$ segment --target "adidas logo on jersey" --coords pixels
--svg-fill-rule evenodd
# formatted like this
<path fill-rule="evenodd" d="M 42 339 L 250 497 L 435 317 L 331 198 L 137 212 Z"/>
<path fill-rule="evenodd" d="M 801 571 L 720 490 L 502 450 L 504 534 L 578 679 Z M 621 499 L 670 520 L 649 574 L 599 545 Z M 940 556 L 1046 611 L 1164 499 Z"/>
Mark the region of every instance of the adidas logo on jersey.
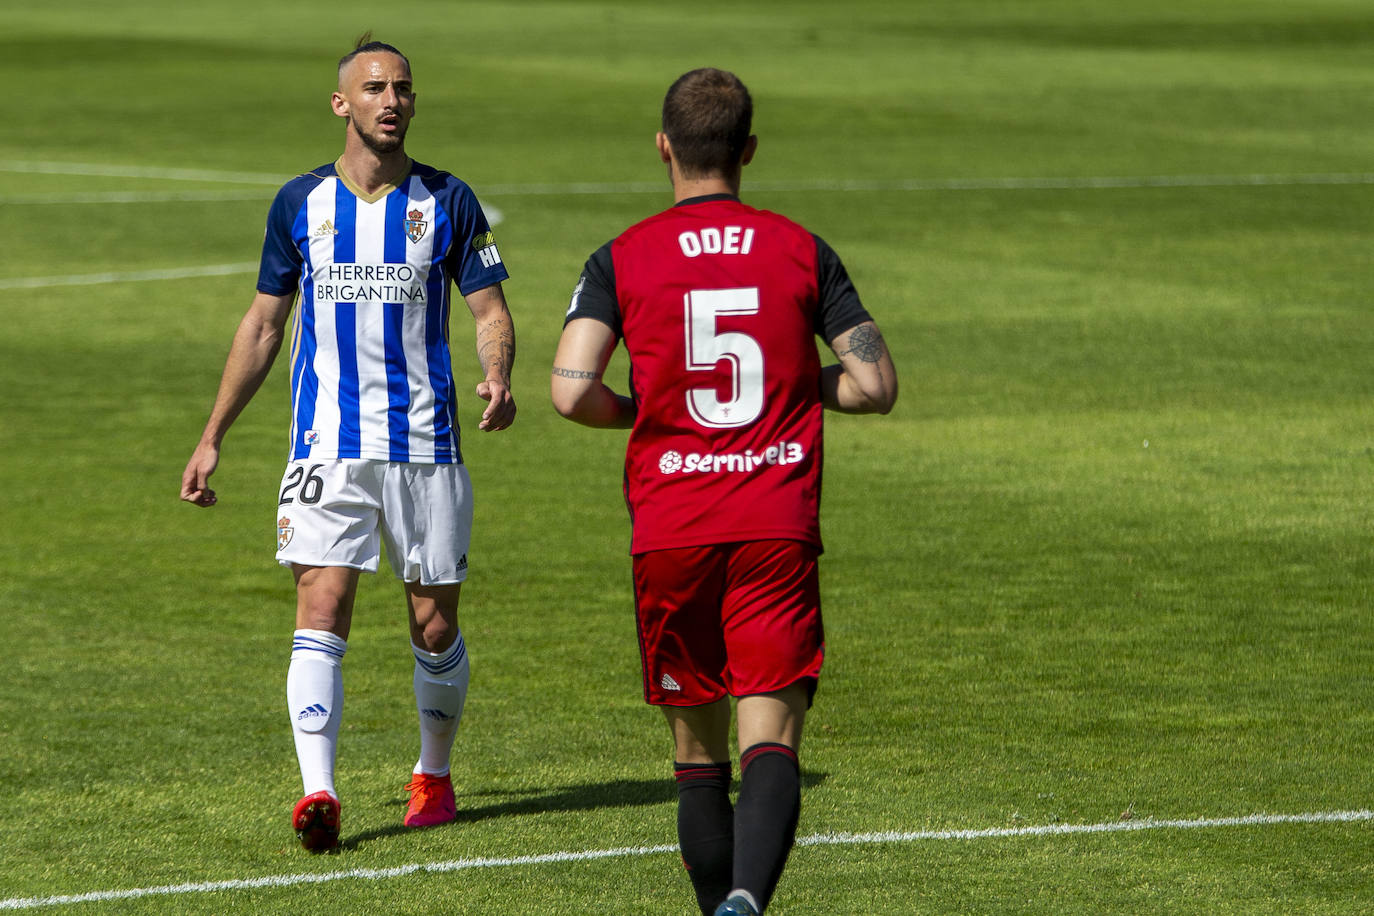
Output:
<path fill-rule="evenodd" d="M 660 680 L 660 685 L 662 689 L 670 691 L 681 691 L 682 687 L 677 681 L 668 674 L 664 673 Z"/>
<path fill-rule="evenodd" d="M 332 220 L 327 219 L 312 233 L 313 237 L 319 238 L 339 234 L 333 225 Z"/>

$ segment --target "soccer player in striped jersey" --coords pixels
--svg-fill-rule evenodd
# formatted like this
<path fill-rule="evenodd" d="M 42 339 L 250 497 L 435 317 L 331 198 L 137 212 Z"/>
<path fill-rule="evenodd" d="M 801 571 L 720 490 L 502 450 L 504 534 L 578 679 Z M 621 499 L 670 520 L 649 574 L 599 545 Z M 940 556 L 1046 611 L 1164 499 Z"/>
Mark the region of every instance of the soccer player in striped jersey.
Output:
<path fill-rule="evenodd" d="M 680 848 L 703 916 L 757 916 L 769 903 L 791 848 L 800 807 L 799 751 L 803 725 L 825 656 L 818 583 L 822 410 L 888 413 L 897 396 L 897 379 L 886 345 L 833 248 L 784 216 L 746 206 L 739 199 L 742 168 L 755 154 L 750 93 L 732 73 L 704 68 L 683 75 L 666 93 L 657 148 L 671 178 L 676 205 L 629 228 L 590 257 L 573 294 L 552 370 L 551 393 L 556 410 L 573 421 L 596 427 L 629 427 L 624 489 L 631 513 L 634 590 L 646 702 L 662 707 L 674 738 Z M 630 353 L 630 395 L 617 394 L 601 380 L 619 341 Z M 730 696 L 741 750 L 739 801 L 731 807 Z M 821 367 L 815 336 L 828 343 L 838 362 Z"/>
<path fill-rule="evenodd" d="M 270 207 L 256 294 L 234 337 L 211 415 L 182 477 L 181 498 L 201 507 L 215 506 L 217 495 L 209 485 L 227 431 L 260 387 L 289 332 L 291 419 L 288 460 L 275 513 L 278 562 L 292 569 L 297 587 L 296 628 L 287 676 L 287 700 L 304 790 L 291 819 L 304 847 L 322 852 L 338 845 L 340 810 L 334 767 L 343 701 L 342 669 L 360 571 L 376 572 L 382 544 L 403 586 L 409 621 L 421 749 L 410 777 L 407 826 L 431 826 L 457 817 L 449 761 L 468 687 L 469 662 L 457 615 L 460 588 L 467 575 L 472 506 L 457 417 L 458 390 L 449 347 L 450 289 L 456 285 L 474 320 L 477 357 L 484 376 L 475 391 L 486 403 L 477 429 L 503 431 L 516 417 L 509 376 L 516 351 L 513 324 L 501 284 L 508 277 L 486 217 L 470 187 L 450 174 L 410 160 L 403 145 L 416 105 L 407 57 L 367 34 L 340 62 L 331 110 L 346 123 L 342 156 L 285 184 Z"/>

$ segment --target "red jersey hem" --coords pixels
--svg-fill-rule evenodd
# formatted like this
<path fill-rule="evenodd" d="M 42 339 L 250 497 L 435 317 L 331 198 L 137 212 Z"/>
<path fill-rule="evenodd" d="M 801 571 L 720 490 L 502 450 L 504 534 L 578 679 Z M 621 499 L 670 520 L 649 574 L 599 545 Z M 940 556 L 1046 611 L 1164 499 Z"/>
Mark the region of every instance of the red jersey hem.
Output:
<path fill-rule="evenodd" d="M 761 530 L 735 530 L 730 532 L 685 534 L 676 538 L 652 539 L 645 543 L 632 537 L 630 555 L 636 555 L 661 550 L 752 541 L 773 540 L 790 540 L 810 544 L 819 552 L 824 550 L 819 535 L 812 532 L 799 532 L 794 529 L 766 529 Z"/>

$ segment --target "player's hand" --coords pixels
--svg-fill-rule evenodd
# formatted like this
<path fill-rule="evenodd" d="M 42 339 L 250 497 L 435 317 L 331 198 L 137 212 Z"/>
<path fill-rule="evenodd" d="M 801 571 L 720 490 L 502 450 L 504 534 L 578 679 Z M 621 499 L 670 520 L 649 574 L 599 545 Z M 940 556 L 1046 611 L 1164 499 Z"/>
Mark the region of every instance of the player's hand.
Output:
<path fill-rule="evenodd" d="M 483 431 L 497 431 L 509 427 L 513 422 L 516 412 L 516 405 L 508 386 L 498 380 L 487 379 L 476 386 L 476 395 L 489 402 L 477 427 Z"/>
<path fill-rule="evenodd" d="M 213 446 L 203 444 L 197 447 L 183 473 L 180 498 L 197 506 L 208 507 L 215 505 L 217 501 L 216 493 L 208 486 L 208 479 L 217 467 L 220 452 Z"/>

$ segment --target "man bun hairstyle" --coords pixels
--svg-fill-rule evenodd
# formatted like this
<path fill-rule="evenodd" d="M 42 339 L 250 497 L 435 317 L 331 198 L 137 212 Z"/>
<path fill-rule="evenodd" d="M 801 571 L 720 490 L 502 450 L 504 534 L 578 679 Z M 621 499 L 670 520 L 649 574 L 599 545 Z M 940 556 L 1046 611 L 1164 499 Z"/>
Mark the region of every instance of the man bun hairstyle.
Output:
<path fill-rule="evenodd" d="M 662 132 L 667 135 L 680 170 L 685 177 L 694 178 L 729 174 L 740 166 L 746 144 L 751 133 L 752 100 L 747 88 L 733 73 L 715 68 L 700 68 L 682 75 L 669 89 L 664 100 L 662 114 Z"/>
<path fill-rule="evenodd" d="M 386 52 L 394 54 L 402 59 L 405 63 L 407 71 L 411 70 L 410 65 L 407 57 L 397 48 L 384 42 L 373 40 L 370 29 L 357 38 L 353 50 L 346 54 L 339 60 L 338 69 L 341 74 L 346 65 L 360 54 L 380 52 Z"/>

